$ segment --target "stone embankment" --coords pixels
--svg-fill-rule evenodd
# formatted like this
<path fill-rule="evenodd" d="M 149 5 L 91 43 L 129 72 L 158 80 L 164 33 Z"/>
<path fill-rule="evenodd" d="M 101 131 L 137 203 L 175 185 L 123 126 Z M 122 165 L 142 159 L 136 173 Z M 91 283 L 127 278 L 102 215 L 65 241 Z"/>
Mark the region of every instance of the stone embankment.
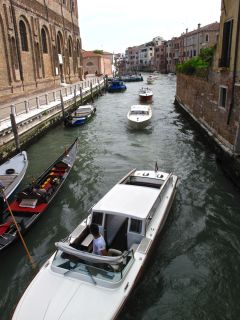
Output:
<path fill-rule="evenodd" d="M 237 145 L 239 130 L 239 106 L 237 104 L 235 109 L 229 122 L 228 121 L 228 110 L 218 106 L 219 86 L 216 82 L 212 82 L 204 79 L 200 79 L 196 77 L 179 74 L 177 77 L 177 87 L 175 99 L 175 105 L 181 109 L 191 120 L 201 132 L 202 135 L 209 144 L 216 154 L 217 161 L 225 172 L 239 188 L 240 186 L 240 156 Z M 235 101 L 239 100 L 240 90 L 236 90 L 236 96 Z"/>
<path fill-rule="evenodd" d="M 88 101 L 93 101 L 94 97 L 101 95 L 106 85 L 104 77 L 94 77 L 94 78 L 77 83 L 73 85 L 67 85 L 58 89 L 44 93 L 44 94 L 32 97 L 27 100 L 21 101 L 17 103 L 1 107 L 0 112 L 0 162 L 2 162 L 9 156 L 15 153 L 19 145 L 23 148 L 30 144 L 40 136 L 44 134 L 52 127 L 63 121 L 64 114 L 67 112 L 71 112 L 80 105 L 85 103 Z"/>

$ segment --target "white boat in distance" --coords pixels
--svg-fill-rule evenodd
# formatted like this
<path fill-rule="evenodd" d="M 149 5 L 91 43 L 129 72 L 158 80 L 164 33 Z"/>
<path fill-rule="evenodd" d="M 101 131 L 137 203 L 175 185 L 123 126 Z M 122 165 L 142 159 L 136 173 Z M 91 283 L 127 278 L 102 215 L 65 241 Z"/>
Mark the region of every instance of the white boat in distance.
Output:
<path fill-rule="evenodd" d="M 131 106 L 130 110 L 127 115 L 129 126 L 136 129 L 141 129 L 147 126 L 149 123 L 152 117 L 152 110 L 150 105 L 135 105 Z"/>
<path fill-rule="evenodd" d="M 17 154 L 1 165 L 0 166 L 0 181 L 1 183 L 4 187 L 4 193 L 6 197 L 7 198 L 11 197 L 10 196 L 15 190 L 18 186 L 22 180 L 26 172 L 28 165 L 28 160 L 26 151 L 21 151 L 21 152 Z"/>
<path fill-rule="evenodd" d="M 23 295 L 14 313 L 12 320 L 69 320 L 73 319 L 96 320 L 108 320 L 116 318 L 140 276 L 167 218 L 174 198 L 178 179 L 176 175 L 159 171 L 138 171 L 134 169 L 117 183 L 100 201 L 91 208 L 90 215 L 80 223 L 67 239 L 56 243 L 57 250 L 40 270 Z M 101 256 L 92 253 L 92 236 L 89 232 L 89 226 L 92 222 L 97 224 L 106 241 L 109 253 L 115 251 L 116 255 Z"/>
<path fill-rule="evenodd" d="M 155 79 L 156 78 L 152 75 L 149 75 L 147 78 L 147 84 L 153 84 Z"/>
<path fill-rule="evenodd" d="M 139 95 L 140 101 L 146 102 L 150 102 L 152 100 L 153 94 L 152 90 L 151 90 L 147 87 L 142 87 L 139 92 Z"/>

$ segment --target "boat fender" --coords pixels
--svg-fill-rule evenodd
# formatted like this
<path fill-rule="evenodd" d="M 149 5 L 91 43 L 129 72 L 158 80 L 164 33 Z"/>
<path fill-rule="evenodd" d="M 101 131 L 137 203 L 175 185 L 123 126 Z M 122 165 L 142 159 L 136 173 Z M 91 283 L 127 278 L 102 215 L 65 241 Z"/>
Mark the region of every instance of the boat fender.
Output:
<path fill-rule="evenodd" d="M 6 174 L 14 174 L 15 172 L 16 171 L 12 168 L 10 168 L 6 170 Z"/>

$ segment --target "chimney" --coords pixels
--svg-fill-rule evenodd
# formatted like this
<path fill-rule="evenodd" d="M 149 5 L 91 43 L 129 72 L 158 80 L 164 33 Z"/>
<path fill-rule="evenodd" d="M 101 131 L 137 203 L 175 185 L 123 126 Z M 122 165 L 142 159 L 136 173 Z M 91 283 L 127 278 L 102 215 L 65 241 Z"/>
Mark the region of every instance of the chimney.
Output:
<path fill-rule="evenodd" d="M 186 28 L 186 33 L 188 33 L 188 28 Z"/>
<path fill-rule="evenodd" d="M 198 27 L 199 30 L 201 26 L 201 25 L 199 22 Z"/>

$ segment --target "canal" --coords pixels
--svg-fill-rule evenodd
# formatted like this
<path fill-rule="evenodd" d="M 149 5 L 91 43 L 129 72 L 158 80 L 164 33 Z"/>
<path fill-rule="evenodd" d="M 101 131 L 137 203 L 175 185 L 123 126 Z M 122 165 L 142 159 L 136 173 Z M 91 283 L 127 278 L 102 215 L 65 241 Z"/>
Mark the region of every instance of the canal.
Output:
<path fill-rule="evenodd" d="M 214 320 L 227 319 L 232 320 L 239 319 L 240 309 L 240 193 L 224 175 L 216 163 L 214 155 L 192 126 L 173 105 L 176 81 L 175 76 L 160 75 L 151 87 L 154 93 L 152 125 L 141 131 L 132 131 L 128 128 L 126 116 L 131 105 L 138 103 L 138 91 L 144 82 L 128 83 L 126 92 L 117 94 L 106 94 L 95 101 L 97 113 L 94 119 L 83 127 L 67 129 L 60 124 L 27 150 L 30 162 L 28 171 L 22 186 L 38 176 L 75 138 L 79 136 L 79 146 L 78 155 L 73 169 L 62 189 L 46 212 L 25 237 L 26 242 L 33 257 L 39 267 L 48 259 L 54 250 L 54 242 L 67 236 L 88 213 L 88 209 L 95 203 L 122 177 L 133 168 L 144 169 L 153 169 L 157 160 L 159 169 L 179 175 L 179 186 L 173 206 L 145 274 L 131 295 L 119 318 L 123 320 L 139 319 L 144 320 L 184 320 L 203 319 Z M 11 317 L 14 307 L 35 274 L 30 266 L 20 243 L 16 243 L 0 256 L 0 320 L 7 320 Z"/>

